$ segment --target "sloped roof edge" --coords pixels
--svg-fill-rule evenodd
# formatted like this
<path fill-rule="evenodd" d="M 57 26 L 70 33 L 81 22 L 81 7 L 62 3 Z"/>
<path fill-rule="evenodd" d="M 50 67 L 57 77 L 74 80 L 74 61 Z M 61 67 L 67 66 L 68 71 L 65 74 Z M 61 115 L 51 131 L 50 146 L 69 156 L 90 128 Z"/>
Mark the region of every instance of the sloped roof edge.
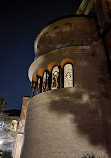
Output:
<path fill-rule="evenodd" d="M 94 4 L 94 0 L 83 0 L 80 5 L 75 14 L 81 14 L 88 15 L 90 12 Z"/>

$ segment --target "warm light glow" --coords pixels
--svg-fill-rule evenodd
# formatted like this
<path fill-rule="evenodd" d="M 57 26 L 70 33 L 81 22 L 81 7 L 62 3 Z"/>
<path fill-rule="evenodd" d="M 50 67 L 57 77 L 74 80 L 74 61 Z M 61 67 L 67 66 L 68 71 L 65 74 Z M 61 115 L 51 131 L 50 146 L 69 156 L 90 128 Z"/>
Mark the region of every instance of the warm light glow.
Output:
<path fill-rule="evenodd" d="M 44 66 L 40 68 L 38 72 L 38 75 L 41 76 L 42 76 L 44 71 L 45 71 L 45 67 Z"/>
<path fill-rule="evenodd" d="M 50 63 L 47 68 L 48 71 L 51 72 L 52 68 L 57 65 L 58 65 L 58 63 L 54 61 Z"/>
<path fill-rule="evenodd" d="M 67 59 L 63 59 L 61 63 L 61 67 L 62 69 L 64 65 L 69 62 L 70 64 L 71 62 L 73 66 L 74 63 L 73 60 L 69 58 L 65 58 Z"/>

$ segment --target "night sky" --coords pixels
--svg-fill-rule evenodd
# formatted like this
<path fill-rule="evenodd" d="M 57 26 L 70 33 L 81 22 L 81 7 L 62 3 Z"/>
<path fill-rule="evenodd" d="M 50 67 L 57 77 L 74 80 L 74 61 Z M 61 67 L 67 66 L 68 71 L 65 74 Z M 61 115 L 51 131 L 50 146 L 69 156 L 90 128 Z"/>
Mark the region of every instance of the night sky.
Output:
<path fill-rule="evenodd" d="M 47 0 L 45 1 L 41 0 L 39 1 L 29 0 L 31 1 L 25 0 L 12 0 L 14 1 L 8 0 L 4 0 L 0 1 L 0 96 L 5 96 L 6 100 L 8 104 L 8 109 L 21 109 L 22 101 L 22 96 L 30 96 L 30 82 L 28 78 L 28 69 L 34 58 L 34 41 L 36 37 L 47 24 L 59 18 L 69 15 L 73 15 L 79 5 L 79 4 L 81 0 L 61 0 L 51 1 Z"/>

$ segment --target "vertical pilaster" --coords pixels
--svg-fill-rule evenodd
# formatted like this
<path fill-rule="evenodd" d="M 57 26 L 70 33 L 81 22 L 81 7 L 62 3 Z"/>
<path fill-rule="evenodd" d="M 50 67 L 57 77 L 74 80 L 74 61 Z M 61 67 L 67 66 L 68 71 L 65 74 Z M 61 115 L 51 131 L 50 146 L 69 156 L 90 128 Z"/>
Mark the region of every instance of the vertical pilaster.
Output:
<path fill-rule="evenodd" d="M 62 84 L 62 69 L 60 65 L 59 68 L 59 75 L 60 73 L 59 80 L 60 82 L 59 87 L 62 88 L 63 87 Z"/>
<path fill-rule="evenodd" d="M 111 82 L 109 74 L 108 64 L 107 63 L 107 59 L 105 55 L 105 52 L 104 47 L 101 39 L 95 47 L 94 51 L 96 52 L 97 60 L 98 64 L 97 71 L 99 77 L 98 78 L 98 85 L 99 95 L 100 105 L 102 120 L 104 129 L 106 144 L 107 151 L 109 158 L 111 157 L 111 135 L 110 137 L 111 133 Z"/>
<path fill-rule="evenodd" d="M 111 72 L 111 67 L 110 69 L 111 65 L 111 2 L 108 0 L 95 0 L 96 7 L 97 17 L 100 31 L 99 29 L 99 31 L 101 35 L 102 40 L 106 51 L 107 60 L 109 64 L 110 74 Z"/>

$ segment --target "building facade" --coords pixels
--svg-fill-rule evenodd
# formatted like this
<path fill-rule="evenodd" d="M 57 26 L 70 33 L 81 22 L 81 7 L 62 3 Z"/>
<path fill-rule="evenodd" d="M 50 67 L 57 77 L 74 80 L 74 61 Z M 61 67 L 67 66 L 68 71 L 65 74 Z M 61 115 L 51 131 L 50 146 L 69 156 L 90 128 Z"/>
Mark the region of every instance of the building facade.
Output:
<path fill-rule="evenodd" d="M 13 158 L 20 158 L 20 155 L 23 141 L 23 137 L 25 124 L 26 117 L 27 105 L 28 102 L 30 98 L 31 97 L 27 97 L 25 95 L 22 99 L 22 108 L 21 113 L 18 124 L 17 128 L 16 132 L 17 130 L 16 134 L 17 132 L 15 142 L 13 149 Z"/>
<path fill-rule="evenodd" d="M 16 131 L 17 129 L 17 125 L 19 121 L 20 110 L 6 110 L 5 108 L 5 111 L 0 110 L 0 158 L 12 158 L 12 155 L 15 142 L 17 133 Z M 3 106 L 4 108 L 4 103 Z M 4 109 L 3 107 L 2 109 Z"/>
<path fill-rule="evenodd" d="M 111 97 L 110 58 L 110 51 L 111 47 L 110 42 L 110 1 L 101 0 L 93 1 L 84 0 L 81 4 L 77 11 L 77 14 L 71 17 L 63 18 L 52 23 L 42 30 L 42 31 L 38 36 L 35 42 L 35 58 L 29 69 L 29 78 L 31 82 L 31 98 L 28 103 L 27 111 L 21 156 L 21 158 L 81 158 L 85 155 L 94 153 L 95 157 L 111 158 L 111 155 Z"/>

